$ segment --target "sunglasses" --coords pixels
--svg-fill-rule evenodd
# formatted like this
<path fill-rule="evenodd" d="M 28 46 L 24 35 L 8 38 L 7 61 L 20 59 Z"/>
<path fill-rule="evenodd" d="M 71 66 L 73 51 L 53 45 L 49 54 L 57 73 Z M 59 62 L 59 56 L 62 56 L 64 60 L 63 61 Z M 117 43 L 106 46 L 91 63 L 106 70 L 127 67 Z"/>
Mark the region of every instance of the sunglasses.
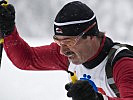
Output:
<path fill-rule="evenodd" d="M 79 41 L 85 34 L 87 32 L 96 25 L 96 22 L 93 23 L 93 24 L 86 29 L 84 30 L 86 31 L 84 31 L 78 35 L 78 36 L 64 39 L 58 39 L 55 34 L 53 37 L 53 38 L 56 44 L 57 43 L 60 47 L 62 45 L 66 45 L 68 47 L 72 47 L 76 45 L 76 43 L 77 45 Z"/>

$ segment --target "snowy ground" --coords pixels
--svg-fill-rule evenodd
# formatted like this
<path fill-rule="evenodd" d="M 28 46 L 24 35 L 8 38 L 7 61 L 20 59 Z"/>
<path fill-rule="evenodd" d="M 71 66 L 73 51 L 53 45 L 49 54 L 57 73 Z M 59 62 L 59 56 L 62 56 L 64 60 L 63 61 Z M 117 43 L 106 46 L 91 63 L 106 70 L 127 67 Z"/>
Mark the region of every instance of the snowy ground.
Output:
<path fill-rule="evenodd" d="M 65 85 L 68 81 L 68 75 L 66 72 L 62 71 L 24 71 L 16 68 L 11 62 L 6 55 L 4 51 L 3 53 L 2 63 L 1 67 L 0 72 L 0 100 L 68 100 L 67 95 L 66 97 L 66 92 L 64 88 Z M 31 45 L 37 46 L 36 45 L 48 44 L 52 41 L 45 39 L 45 41 L 44 42 L 44 38 L 42 39 L 24 39 Z M 37 41 L 38 40 L 40 41 Z"/>

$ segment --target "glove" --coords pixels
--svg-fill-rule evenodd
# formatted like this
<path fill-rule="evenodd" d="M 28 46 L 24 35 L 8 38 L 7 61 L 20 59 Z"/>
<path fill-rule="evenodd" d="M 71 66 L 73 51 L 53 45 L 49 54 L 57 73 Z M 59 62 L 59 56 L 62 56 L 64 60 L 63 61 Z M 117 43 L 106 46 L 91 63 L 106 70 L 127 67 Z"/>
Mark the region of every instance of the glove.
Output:
<path fill-rule="evenodd" d="M 95 92 L 95 91 L 88 81 L 86 80 L 78 80 L 77 82 L 73 84 L 71 83 L 69 83 L 65 85 L 65 89 L 68 91 L 67 94 L 68 97 L 72 97 L 72 100 L 104 100 L 102 94 L 101 94 L 97 92 Z"/>
<path fill-rule="evenodd" d="M 2 2 L 0 2 L 0 36 L 4 36 L 2 37 L 9 35 L 13 32 L 15 24 L 15 11 L 14 7 L 10 4 L 6 5 L 8 6 L 2 6 L 2 4 L 1 6 Z"/>

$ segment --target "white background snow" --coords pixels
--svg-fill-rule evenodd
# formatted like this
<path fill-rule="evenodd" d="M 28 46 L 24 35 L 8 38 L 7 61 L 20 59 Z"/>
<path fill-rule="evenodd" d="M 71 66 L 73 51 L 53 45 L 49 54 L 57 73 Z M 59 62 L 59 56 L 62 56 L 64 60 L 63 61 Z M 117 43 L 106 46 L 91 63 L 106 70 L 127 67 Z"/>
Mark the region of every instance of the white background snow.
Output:
<path fill-rule="evenodd" d="M 64 88 L 65 85 L 68 81 L 68 75 L 66 72 L 62 71 L 26 71 L 18 69 L 13 65 L 6 55 L 3 51 L 2 63 L 0 71 L 0 100 L 68 100 L 65 89 Z M 61 8 L 64 4 L 73 0 L 9 0 L 10 3 L 14 4 L 16 11 L 16 24 L 21 37 L 30 45 L 33 46 L 38 46 L 42 45 L 49 44 L 52 42 L 53 29 L 53 25 L 54 19 L 57 13 Z M 132 11 L 133 7 L 133 1 L 131 0 L 79 0 L 84 2 L 92 8 L 96 14 L 99 25 L 99 29 L 102 31 L 106 32 L 106 35 L 111 37 L 114 40 L 128 43 L 132 44 L 133 23 L 133 15 Z"/>
<path fill-rule="evenodd" d="M 5 52 L 3 52 L 1 69 L 0 70 L 0 100 L 68 100 L 66 96 L 66 92 L 64 88 L 65 84 L 68 83 L 68 73 L 64 71 L 27 71 L 21 70 L 15 67 L 12 63 L 7 57 Z M 43 46 L 44 44 L 48 44 L 52 41 L 45 39 L 45 43 L 44 40 L 39 38 L 39 39 L 34 38 L 30 39 L 25 38 L 26 41 L 32 46 L 41 45 L 43 42 Z"/>

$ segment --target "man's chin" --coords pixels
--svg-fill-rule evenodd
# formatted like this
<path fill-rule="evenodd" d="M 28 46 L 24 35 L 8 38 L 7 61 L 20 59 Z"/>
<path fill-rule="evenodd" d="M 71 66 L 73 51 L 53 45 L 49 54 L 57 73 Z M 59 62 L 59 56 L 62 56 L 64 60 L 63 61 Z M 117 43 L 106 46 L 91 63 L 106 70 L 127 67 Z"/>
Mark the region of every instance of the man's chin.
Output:
<path fill-rule="evenodd" d="M 81 62 L 70 59 L 69 60 L 70 62 L 76 65 L 83 64 Z"/>

